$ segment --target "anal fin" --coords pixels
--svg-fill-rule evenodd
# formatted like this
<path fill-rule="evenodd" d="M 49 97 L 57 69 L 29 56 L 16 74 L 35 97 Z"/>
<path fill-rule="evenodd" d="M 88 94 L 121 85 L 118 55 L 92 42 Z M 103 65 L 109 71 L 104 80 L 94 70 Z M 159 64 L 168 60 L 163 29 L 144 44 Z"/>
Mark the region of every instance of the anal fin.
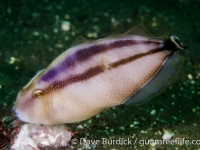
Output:
<path fill-rule="evenodd" d="M 165 63 L 157 73 L 142 87 L 127 100 L 123 103 L 126 105 L 138 105 L 148 101 L 155 97 L 157 95 L 161 93 L 171 82 L 177 73 L 181 66 L 183 58 L 176 53 L 176 52 L 171 54 L 170 54 L 165 62 Z"/>

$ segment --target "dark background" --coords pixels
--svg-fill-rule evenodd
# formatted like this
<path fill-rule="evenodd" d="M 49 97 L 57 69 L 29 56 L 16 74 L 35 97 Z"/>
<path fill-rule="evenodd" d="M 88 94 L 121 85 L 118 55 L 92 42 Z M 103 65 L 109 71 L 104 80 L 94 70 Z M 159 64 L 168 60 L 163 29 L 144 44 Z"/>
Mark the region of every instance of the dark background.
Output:
<path fill-rule="evenodd" d="M 182 69 L 175 82 L 160 95 L 148 103 L 137 107 L 120 106 L 106 110 L 89 120 L 76 124 L 71 128 L 76 128 L 77 125 L 81 125 L 85 128 L 84 135 L 88 137 L 117 136 L 121 135 L 128 136 L 134 133 L 143 138 L 141 131 L 148 131 L 146 137 L 155 137 L 155 132 L 159 131 L 163 132 L 163 129 L 169 129 L 176 133 L 176 136 L 182 136 L 187 135 L 188 138 L 200 138 L 198 129 L 200 116 L 200 80 L 200 52 L 199 48 L 200 34 L 200 18 L 199 20 L 200 9 L 199 11 L 200 1 L 196 0 L 167 0 L 163 1 L 157 0 L 152 1 L 148 0 L 139 1 L 137 0 L 128 1 L 120 0 L 107 1 L 101 0 L 96 1 L 82 0 L 77 1 L 65 0 L 56 1 L 50 0 L 19 0 L 15 1 L 9 0 L 1 0 L 0 7 L 0 99 L 1 117 L 7 115 L 11 115 L 10 109 L 15 101 L 16 96 L 19 90 L 34 76 L 37 71 L 46 67 L 51 61 L 68 48 L 79 35 L 83 35 L 87 39 L 92 40 L 97 39 L 111 35 L 121 34 L 135 26 L 141 24 L 145 25 L 151 32 L 154 36 L 171 35 L 175 35 L 179 37 L 181 41 L 191 48 L 191 51 L 181 51 L 180 54 L 186 59 Z M 64 20 L 70 22 L 70 30 L 66 31 L 62 30 L 61 26 Z M 155 114 L 151 115 L 151 110 L 156 110 Z"/>

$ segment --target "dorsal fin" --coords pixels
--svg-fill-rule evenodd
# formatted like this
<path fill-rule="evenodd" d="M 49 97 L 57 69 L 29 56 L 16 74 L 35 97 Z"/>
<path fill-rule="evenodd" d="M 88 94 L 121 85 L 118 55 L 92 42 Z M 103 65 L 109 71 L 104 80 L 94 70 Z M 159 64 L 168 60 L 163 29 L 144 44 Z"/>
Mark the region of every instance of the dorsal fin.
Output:
<path fill-rule="evenodd" d="M 152 35 L 145 26 L 141 25 L 137 25 L 139 26 L 134 27 L 123 34 L 124 35 L 136 35 L 150 38 L 154 38 L 156 37 Z"/>
<path fill-rule="evenodd" d="M 43 70 L 39 70 L 33 78 L 22 88 L 25 89 L 38 77 L 38 76 L 42 74 L 45 69 L 41 69 Z"/>
<path fill-rule="evenodd" d="M 84 43 L 89 42 L 81 35 L 79 35 L 74 41 L 71 46 L 71 47 Z"/>

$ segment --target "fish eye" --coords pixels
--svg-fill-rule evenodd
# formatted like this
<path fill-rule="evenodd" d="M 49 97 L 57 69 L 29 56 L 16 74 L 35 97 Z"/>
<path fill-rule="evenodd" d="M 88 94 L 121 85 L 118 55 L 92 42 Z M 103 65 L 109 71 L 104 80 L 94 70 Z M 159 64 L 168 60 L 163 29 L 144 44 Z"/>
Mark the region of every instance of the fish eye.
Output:
<path fill-rule="evenodd" d="M 39 98 L 43 97 L 44 93 L 42 90 L 38 89 L 34 91 L 33 95 L 35 98 Z"/>

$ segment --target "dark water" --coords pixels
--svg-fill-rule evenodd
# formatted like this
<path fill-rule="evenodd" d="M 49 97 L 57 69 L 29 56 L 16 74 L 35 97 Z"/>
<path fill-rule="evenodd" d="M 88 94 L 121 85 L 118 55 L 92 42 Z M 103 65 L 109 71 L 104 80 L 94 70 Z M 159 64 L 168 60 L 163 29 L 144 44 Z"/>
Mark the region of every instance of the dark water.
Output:
<path fill-rule="evenodd" d="M 200 33 L 200 27 L 199 11 L 200 1 L 196 0 L 191 0 L 141 1 L 130 1 L 116 0 L 107 2 L 102 0 L 96 1 L 80 0 L 75 2 L 67 0 L 54 1 L 46 0 L 39 1 L 35 0 L 21 0 L 15 1 L 7 0 L 0 3 L 0 81 L 0 116 L 11 115 L 10 109 L 15 101 L 16 95 L 21 88 L 34 76 L 37 71 L 44 68 L 57 56 L 71 45 L 78 35 L 82 35 L 86 38 L 92 40 L 115 34 L 121 34 L 138 24 L 144 24 L 155 36 L 168 35 L 175 35 L 179 37 L 181 41 L 190 47 L 192 51 L 183 51 L 179 53 L 185 57 L 184 65 L 175 83 L 166 89 L 164 93 L 148 103 L 137 107 L 133 107 L 121 106 L 109 109 L 104 111 L 97 116 L 73 126 L 83 125 L 84 129 L 83 137 L 101 139 L 102 137 L 119 138 L 127 138 L 133 135 L 139 139 L 162 139 L 164 129 L 173 131 L 176 137 L 184 137 L 190 140 L 196 140 L 200 139 L 199 131 L 200 119 L 200 51 L 199 47 Z M 200 145 L 159 145 L 161 149 L 176 149 L 198 149 Z M 105 149 L 111 148 L 122 149 L 132 149 L 135 145 L 103 145 Z M 153 148 L 149 145 L 142 147 L 136 144 L 137 149 Z M 67 28 L 61 28 L 64 22 Z"/>

